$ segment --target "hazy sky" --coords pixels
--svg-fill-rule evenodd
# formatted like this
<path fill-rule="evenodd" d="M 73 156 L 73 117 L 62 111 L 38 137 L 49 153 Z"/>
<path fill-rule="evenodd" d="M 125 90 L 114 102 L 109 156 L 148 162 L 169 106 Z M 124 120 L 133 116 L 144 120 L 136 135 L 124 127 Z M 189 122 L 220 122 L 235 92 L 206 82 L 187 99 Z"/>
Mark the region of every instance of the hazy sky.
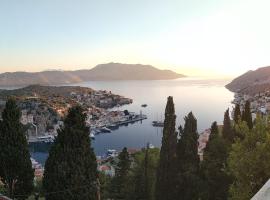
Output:
<path fill-rule="evenodd" d="M 111 62 L 151 64 L 162 69 L 166 68 L 190 75 L 213 75 L 236 76 L 250 69 L 255 69 L 259 67 L 270 65 L 270 28 L 269 24 L 270 16 L 270 0 L 264 0 L 94 0 L 0 0 L 0 72 L 11 71 L 39 71 L 47 69 L 63 69 L 72 70 L 84 68 L 91 68 L 97 64 Z"/>

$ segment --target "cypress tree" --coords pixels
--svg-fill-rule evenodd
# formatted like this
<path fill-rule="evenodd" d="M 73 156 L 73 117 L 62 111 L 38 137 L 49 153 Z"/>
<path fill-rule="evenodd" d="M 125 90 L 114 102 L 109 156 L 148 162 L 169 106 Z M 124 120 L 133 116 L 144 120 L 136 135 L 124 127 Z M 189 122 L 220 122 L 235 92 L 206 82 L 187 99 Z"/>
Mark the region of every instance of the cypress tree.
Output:
<path fill-rule="evenodd" d="M 134 199 L 139 200 L 150 200 L 150 195 L 149 180 L 149 144 L 147 144 L 147 148 L 143 150 L 144 157 L 143 161 L 142 166 L 137 166 L 138 168 L 136 172 L 135 170 L 135 178 L 134 176 L 135 184 Z"/>
<path fill-rule="evenodd" d="M 184 128 L 180 127 L 180 134 L 177 147 L 177 175 L 178 179 L 177 190 L 178 194 L 176 199 L 187 200 L 197 200 L 199 197 L 200 179 L 199 166 L 200 162 L 198 152 L 198 144 L 197 121 L 191 111 L 185 118 L 185 123 Z"/>
<path fill-rule="evenodd" d="M 69 110 L 68 114 L 64 122 L 64 126 L 58 131 L 58 135 L 49 153 L 49 156 L 46 162 L 43 183 L 46 195 L 46 200 L 96 200 L 97 198 L 98 176 L 96 158 L 92 148 L 89 135 L 89 131 L 85 123 L 86 116 L 83 112 L 83 109 L 79 106 L 75 106 Z"/>
<path fill-rule="evenodd" d="M 234 118 L 233 118 L 235 123 L 237 124 L 241 119 L 241 114 L 240 105 L 238 104 L 236 104 L 234 110 Z"/>
<path fill-rule="evenodd" d="M 222 137 L 218 133 L 218 129 L 217 124 L 218 123 L 214 122 L 211 127 L 211 134 L 205 149 L 204 148 L 204 153 L 203 160 L 201 164 L 201 167 L 203 183 L 204 188 L 201 192 L 201 199 L 206 200 L 224 200 L 228 199 L 229 188 L 231 181 L 230 177 L 227 175 L 225 166 L 227 166 L 226 162 L 228 155 L 227 145 Z"/>
<path fill-rule="evenodd" d="M 246 101 L 244 109 L 242 118 L 244 122 L 245 121 L 246 122 L 250 130 L 251 129 L 253 128 L 252 116 L 250 108 L 250 102 L 248 101 Z"/>
<path fill-rule="evenodd" d="M 211 128 L 211 132 L 209 136 L 209 140 L 207 141 L 210 141 L 219 136 L 219 131 L 216 120 L 215 122 L 212 123 Z M 206 146 L 207 148 L 207 145 Z"/>
<path fill-rule="evenodd" d="M 155 192 L 156 200 L 176 200 L 176 175 L 175 173 L 176 167 L 175 163 L 176 159 L 177 134 L 175 128 L 175 122 L 176 118 L 173 100 L 173 97 L 169 96 L 167 102 L 165 113 L 165 118 L 163 131 L 162 144 L 160 152 L 160 158 L 157 173 L 156 188 Z"/>
<path fill-rule="evenodd" d="M 129 199 L 128 192 L 129 194 L 128 189 L 129 173 L 131 161 L 130 160 L 129 154 L 126 147 L 124 147 L 122 151 L 118 156 L 119 160 L 118 164 L 117 164 L 115 176 L 112 181 L 111 184 L 111 195 L 112 199 L 119 200 L 127 200 Z"/>
<path fill-rule="evenodd" d="M 232 129 L 230 116 L 229 115 L 229 109 L 228 109 L 225 111 L 223 124 L 222 135 L 223 138 L 230 143 L 233 143 L 234 141 L 234 130 Z"/>
<path fill-rule="evenodd" d="M 8 196 L 12 198 L 16 197 L 18 199 L 26 199 L 30 194 L 33 189 L 33 185 L 34 171 L 31 164 L 30 155 L 28 148 L 25 130 L 22 124 L 20 123 L 21 113 L 20 109 L 18 108 L 14 99 L 10 99 L 6 102 L 6 106 L 2 114 L 2 119 L 0 126 L 0 173 L 1 181 L 4 185 L 7 190 Z"/>

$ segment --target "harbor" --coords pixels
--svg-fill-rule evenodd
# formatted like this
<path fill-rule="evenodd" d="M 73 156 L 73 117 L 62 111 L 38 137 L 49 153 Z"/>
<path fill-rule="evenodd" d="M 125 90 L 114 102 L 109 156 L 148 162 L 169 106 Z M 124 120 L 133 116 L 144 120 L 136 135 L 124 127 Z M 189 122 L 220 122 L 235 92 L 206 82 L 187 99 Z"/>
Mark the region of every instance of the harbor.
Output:
<path fill-rule="evenodd" d="M 141 114 L 137 114 L 133 112 L 123 111 L 118 111 L 119 115 L 123 114 L 121 118 L 119 118 L 119 121 L 115 121 L 112 123 L 108 123 L 105 125 L 99 121 L 99 123 L 92 123 L 88 120 L 89 131 L 89 137 L 94 140 L 95 136 L 95 135 L 105 133 L 111 133 L 113 129 L 114 130 L 119 128 L 119 126 L 123 126 L 129 124 L 147 119 L 147 115 L 142 114 L 142 112 L 139 113 Z M 36 136 L 34 136 L 28 137 L 28 143 L 45 143 L 49 144 L 54 142 L 54 141 L 56 134 L 45 133 L 43 136 L 37 136 L 40 134 L 36 134 Z M 107 120 L 108 122 L 108 117 Z"/>

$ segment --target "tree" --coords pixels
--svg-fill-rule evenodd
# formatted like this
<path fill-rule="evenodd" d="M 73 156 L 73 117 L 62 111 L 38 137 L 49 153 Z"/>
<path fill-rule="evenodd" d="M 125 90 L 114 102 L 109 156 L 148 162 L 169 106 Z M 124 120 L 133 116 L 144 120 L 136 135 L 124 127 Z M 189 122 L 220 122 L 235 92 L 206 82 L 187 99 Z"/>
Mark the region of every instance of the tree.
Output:
<path fill-rule="evenodd" d="M 235 138 L 234 134 L 234 130 L 232 129 L 230 116 L 229 115 L 229 109 L 227 109 L 224 115 L 223 127 L 222 132 L 222 137 L 228 142 L 232 144 L 233 143 Z"/>
<path fill-rule="evenodd" d="M 250 102 L 248 101 L 246 101 L 242 117 L 242 121 L 245 121 L 247 124 L 249 128 L 250 129 L 254 128 L 253 127 L 252 115 L 250 109 Z"/>
<path fill-rule="evenodd" d="M 198 154 L 198 140 L 197 125 L 197 121 L 191 111 L 185 118 L 185 123 L 184 128 L 181 127 L 179 128 L 180 132 L 177 149 L 177 163 L 176 161 L 177 169 L 177 179 L 178 177 L 177 190 L 178 194 L 176 199 L 187 200 L 197 200 L 199 197 L 200 180 L 199 167 L 200 162 Z"/>
<path fill-rule="evenodd" d="M 22 124 L 20 123 L 21 113 L 20 109 L 18 108 L 14 99 L 9 99 L 6 103 L 5 108 L 2 114 L 2 119 L 0 126 L 0 174 L 1 180 L 5 186 L 7 190 L 8 196 L 12 198 L 16 197 L 18 199 L 25 199 L 29 196 L 33 189 L 33 185 L 34 171 L 31 164 L 30 155 L 28 148 L 25 130 Z"/>
<path fill-rule="evenodd" d="M 203 189 L 201 192 L 201 200 L 228 200 L 229 187 L 231 183 L 231 178 L 226 172 L 227 161 L 228 153 L 228 147 L 226 143 L 222 137 L 218 133 L 218 129 L 217 124 L 218 123 L 214 122 L 211 127 L 211 132 L 210 137 L 205 149 L 204 148 L 204 153 L 203 160 L 201 164 L 202 177 L 203 181 Z"/>
<path fill-rule="evenodd" d="M 134 163 L 133 176 L 131 182 L 134 183 L 134 188 L 133 192 L 132 197 L 131 199 L 138 200 L 154 200 L 155 198 L 154 192 L 155 188 L 156 176 L 156 171 L 158 163 L 159 153 L 159 149 L 156 148 L 152 149 L 148 148 L 144 148 L 143 150 L 135 154 L 134 159 Z"/>
<path fill-rule="evenodd" d="M 270 175 L 270 134 L 270 127 L 269 120 L 258 116 L 255 124 L 253 129 L 249 129 L 246 123 L 240 123 L 238 129 L 244 136 L 243 140 L 236 140 L 235 144 L 232 145 L 232 149 L 229 156 L 228 161 L 229 170 L 235 178 L 234 184 L 231 186 L 230 190 L 231 200 L 240 200 L 251 199 L 265 183 L 269 179 Z"/>
<path fill-rule="evenodd" d="M 165 118 L 163 131 L 162 144 L 160 152 L 160 158 L 157 172 L 156 191 L 155 189 L 156 196 L 156 200 L 176 200 L 176 167 L 175 163 L 176 159 L 177 134 L 175 130 L 175 122 L 176 118 L 173 100 L 173 97 L 169 96 L 167 102 L 165 113 Z"/>
<path fill-rule="evenodd" d="M 234 118 L 233 118 L 235 123 L 237 124 L 241 119 L 241 114 L 240 105 L 238 104 L 236 104 L 234 110 Z"/>
<path fill-rule="evenodd" d="M 117 164 L 115 176 L 112 181 L 111 184 L 111 198 L 117 200 L 127 200 L 129 199 L 128 192 L 129 187 L 128 186 L 129 176 L 129 172 L 131 163 L 130 159 L 129 154 L 126 147 L 124 147 L 122 151 L 118 156 L 119 160 L 118 164 Z"/>
<path fill-rule="evenodd" d="M 47 200 L 87 200 L 93 200 L 97 199 L 98 178 L 96 158 L 92 148 L 89 135 L 89 131 L 85 123 L 86 116 L 83 112 L 83 109 L 79 106 L 75 106 L 69 110 L 68 114 L 64 121 L 64 126 L 60 129 L 53 145 L 49 153 L 49 156 L 45 164 L 44 178 L 43 183 Z"/>

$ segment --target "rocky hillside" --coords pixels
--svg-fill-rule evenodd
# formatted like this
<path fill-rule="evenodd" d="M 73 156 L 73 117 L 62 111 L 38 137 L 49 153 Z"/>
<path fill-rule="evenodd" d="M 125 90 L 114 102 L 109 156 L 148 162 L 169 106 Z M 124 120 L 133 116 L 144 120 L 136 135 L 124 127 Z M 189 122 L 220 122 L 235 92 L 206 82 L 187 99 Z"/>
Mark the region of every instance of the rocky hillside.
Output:
<path fill-rule="evenodd" d="M 161 70 L 149 65 L 140 65 L 112 63 L 98 65 L 90 70 L 64 71 L 50 71 L 38 72 L 34 73 L 22 72 L 6 73 L 0 74 L 0 86 L 4 87 L 7 86 L 23 86 L 35 84 L 49 85 L 53 85 L 75 83 L 86 81 L 99 80 L 153 80 L 170 79 L 174 79 L 184 77 L 184 75 L 176 73 L 172 71 L 168 70 Z"/>
<path fill-rule="evenodd" d="M 226 86 L 228 89 L 234 92 L 239 92 L 245 94 L 254 94 L 268 90 L 270 90 L 270 67 L 262 67 L 264 68 L 260 68 L 254 71 L 249 71 L 242 75 L 236 78 L 230 83 L 227 85 Z"/>

